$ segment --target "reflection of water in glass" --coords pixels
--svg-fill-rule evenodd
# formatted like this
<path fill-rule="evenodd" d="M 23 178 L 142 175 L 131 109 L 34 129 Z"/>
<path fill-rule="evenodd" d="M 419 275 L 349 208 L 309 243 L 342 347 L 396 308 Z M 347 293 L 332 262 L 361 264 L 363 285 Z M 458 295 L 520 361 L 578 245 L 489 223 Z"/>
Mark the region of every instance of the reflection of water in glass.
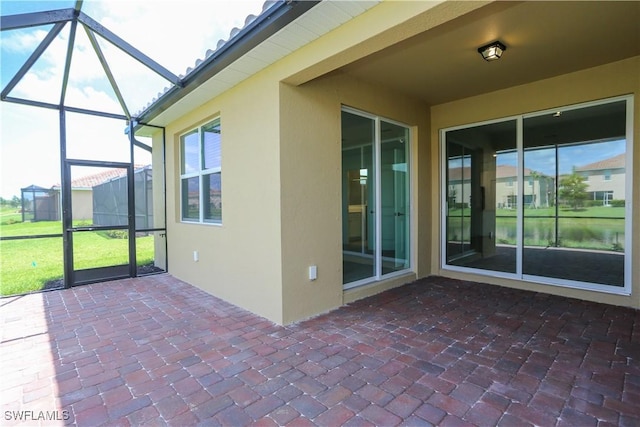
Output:
<path fill-rule="evenodd" d="M 610 219 L 572 218 L 559 220 L 559 237 L 558 246 L 590 249 L 609 250 L 623 250 L 625 237 L 623 219 Z M 524 220 L 524 244 L 531 246 L 552 246 L 556 245 L 555 236 L 555 224 L 553 219 L 547 218 L 533 218 L 529 217 Z M 496 239 L 498 243 L 516 244 L 517 232 L 517 220 L 513 218 L 497 218 L 496 225 Z"/>

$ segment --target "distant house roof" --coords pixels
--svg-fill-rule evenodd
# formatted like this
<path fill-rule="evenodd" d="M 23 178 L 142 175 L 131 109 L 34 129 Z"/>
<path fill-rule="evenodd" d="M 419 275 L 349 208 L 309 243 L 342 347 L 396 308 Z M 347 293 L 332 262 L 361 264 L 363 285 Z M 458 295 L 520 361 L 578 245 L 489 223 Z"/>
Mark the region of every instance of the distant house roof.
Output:
<path fill-rule="evenodd" d="M 625 168 L 625 163 L 626 153 L 622 153 L 622 154 L 602 160 L 584 165 L 576 168 L 576 171 L 585 171 L 600 170 L 617 169 L 621 169 Z"/>
<path fill-rule="evenodd" d="M 30 185 L 30 186 L 23 188 L 21 188 L 21 191 L 24 192 L 46 192 L 50 190 L 51 189 L 49 189 L 34 185 Z"/>
<path fill-rule="evenodd" d="M 71 185 L 72 189 L 91 189 L 96 186 L 115 179 L 122 177 L 126 175 L 126 169 L 118 168 L 112 168 L 98 173 L 72 180 Z M 135 171 L 148 167 L 144 165 L 135 165 L 134 168 Z M 61 188 L 59 183 L 52 187 L 53 189 L 57 189 Z"/>

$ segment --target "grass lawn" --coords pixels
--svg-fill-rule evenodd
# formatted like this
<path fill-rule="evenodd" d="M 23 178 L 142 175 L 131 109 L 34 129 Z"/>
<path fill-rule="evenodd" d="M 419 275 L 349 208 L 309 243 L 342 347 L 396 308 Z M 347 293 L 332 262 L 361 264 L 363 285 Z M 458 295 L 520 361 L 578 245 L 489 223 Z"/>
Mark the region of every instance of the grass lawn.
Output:
<path fill-rule="evenodd" d="M 22 214 L 18 212 L 16 208 L 9 207 L 4 205 L 0 207 L 0 224 L 3 224 L 22 221 Z"/>
<path fill-rule="evenodd" d="M 14 295 L 41 290 L 49 281 L 63 278 L 63 237 L 54 237 L 20 240 L 0 241 L 0 295 Z M 74 269 L 81 269 L 113 265 L 128 264 L 128 239 L 111 238 L 100 232 L 77 233 L 74 237 Z M 44 222 L 0 224 L 0 236 L 23 236 L 45 234 L 61 234 L 61 222 Z M 154 236 L 136 237 L 137 265 L 145 265 L 154 261 Z"/>

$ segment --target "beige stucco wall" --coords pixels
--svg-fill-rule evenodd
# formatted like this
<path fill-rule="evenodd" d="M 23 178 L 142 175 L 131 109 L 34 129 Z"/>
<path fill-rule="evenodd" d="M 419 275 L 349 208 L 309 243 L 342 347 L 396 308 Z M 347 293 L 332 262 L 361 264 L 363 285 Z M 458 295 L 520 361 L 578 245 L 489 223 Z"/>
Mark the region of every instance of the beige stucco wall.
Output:
<path fill-rule="evenodd" d="M 634 213 L 632 223 L 632 247 L 633 263 L 631 296 L 623 296 L 583 290 L 577 290 L 560 287 L 497 278 L 489 276 L 459 273 L 441 269 L 439 206 L 435 203 L 431 208 L 431 214 L 434 219 L 431 223 L 432 242 L 431 257 L 432 273 L 445 276 L 479 281 L 601 302 L 640 308 L 640 217 L 637 213 L 640 205 L 640 150 L 637 145 L 640 140 L 640 119 L 638 97 L 640 93 L 640 56 L 606 65 L 466 99 L 431 107 L 431 159 L 439 158 L 439 130 L 449 127 L 559 107 L 623 95 L 635 94 L 634 124 L 633 179 L 633 199 Z M 439 194 L 439 170 L 437 162 L 433 160 L 431 173 L 431 191 L 435 194 Z"/>
<path fill-rule="evenodd" d="M 272 80 L 253 78 L 175 121 L 166 128 L 167 142 L 167 218 L 169 273 L 219 297 L 277 322 L 282 322 L 280 226 L 280 175 L 278 141 L 279 112 L 277 108 L 278 84 Z M 180 218 L 180 189 L 179 138 L 181 134 L 207 122 L 219 115 L 221 119 L 222 139 L 222 190 L 223 212 L 222 225 L 183 223 Z M 199 261 L 194 261 L 194 250 L 199 252 Z"/>
<path fill-rule="evenodd" d="M 429 161 L 428 139 L 429 133 L 428 107 L 420 101 L 350 78 L 346 75 L 336 74 L 296 87 L 284 84 L 280 88 L 281 154 L 282 274 L 284 322 L 291 322 L 343 305 L 342 264 L 341 104 L 358 109 L 409 125 L 412 131 L 411 157 L 413 206 L 412 210 L 413 262 L 415 270 L 425 275 L 429 270 L 429 258 L 424 256 L 429 247 L 428 227 L 430 199 L 427 194 L 419 193 L 422 183 L 428 181 L 427 168 Z M 387 281 L 349 292 L 346 301 L 378 292 L 386 287 L 407 283 L 417 276 L 412 274 L 399 280 Z M 318 265 L 318 280 L 308 280 L 309 265 Z M 417 215 L 420 210 L 428 215 Z"/>
<path fill-rule="evenodd" d="M 93 193 L 91 189 L 72 189 L 72 194 L 73 220 L 93 221 Z"/>
<path fill-rule="evenodd" d="M 634 268 L 634 295 L 626 297 L 492 278 L 488 276 L 457 274 L 440 269 L 439 128 L 464 124 L 640 91 L 638 58 L 430 108 L 418 100 L 352 78 L 335 70 L 343 65 L 482 5 L 478 2 L 455 2 L 444 4 L 411 1 L 406 8 L 396 8 L 386 2 L 288 56 L 167 126 L 167 216 L 169 273 L 208 292 L 279 323 L 287 323 L 336 308 L 342 304 L 432 273 L 625 305 L 640 307 L 640 268 Z M 412 128 L 412 264 L 416 274 L 342 292 L 342 250 L 340 105 L 345 105 L 407 124 Z M 219 115 L 222 121 L 222 151 L 223 222 L 222 226 L 181 223 L 180 218 L 179 135 Z M 640 253 L 639 215 L 635 215 L 633 251 L 636 259 Z M 308 280 L 308 267 L 318 266 L 318 280 Z M 640 184 L 634 188 L 634 205 L 640 206 Z M 640 154 L 637 149 L 634 155 L 638 177 Z M 640 127 L 636 112 L 635 129 L 637 141 Z M 197 249 L 200 261 L 192 260 Z"/>
<path fill-rule="evenodd" d="M 414 128 L 414 144 L 419 138 L 427 144 L 429 116 L 427 107 L 414 100 L 341 77 L 316 78 L 351 61 L 481 6 L 481 2 L 446 4 L 438 7 L 438 2 L 409 2 L 403 9 L 383 4 L 279 61 L 167 126 L 167 224 L 169 273 L 226 300 L 280 323 L 287 323 L 338 307 L 344 303 L 411 280 L 416 275 L 383 282 L 342 294 L 342 283 L 340 151 L 340 103 L 406 123 Z M 218 115 L 222 118 L 222 148 L 223 226 L 188 224 L 180 222 L 179 153 L 179 135 Z M 413 212 L 424 212 L 414 216 L 415 241 L 413 252 L 415 270 L 424 276 L 430 270 L 429 257 L 418 257 L 429 245 L 430 194 L 414 198 Z M 417 167 L 417 163 L 427 163 L 429 152 L 415 148 L 413 155 L 413 192 L 418 192 L 418 181 L 430 179 L 426 169 Z M 308 281 L 309 265 L 318 265 L 318 280 Z M 200 262 L 193 262 L 193 250 L 199 250 Z M 370 38 L 382 31 L 384 35 Z"/>

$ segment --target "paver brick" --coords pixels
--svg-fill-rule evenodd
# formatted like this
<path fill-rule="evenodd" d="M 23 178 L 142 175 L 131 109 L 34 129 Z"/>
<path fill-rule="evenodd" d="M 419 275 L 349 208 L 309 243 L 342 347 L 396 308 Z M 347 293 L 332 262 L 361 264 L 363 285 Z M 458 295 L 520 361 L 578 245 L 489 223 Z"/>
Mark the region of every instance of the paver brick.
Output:
<path fill-rule="evenodd" d="M 65 422 L 81 425 L 314 425 L 509 425 L 563 425 L 636 426 L 640 417 L 640 345 L 640 317 L 635 310 L 474 283 L 432 277 L 353 303 L 332 312 L 288 326 L 278 326 L 164 274 L 20 297 L 0 308 L 4 340 L 0 360 L 5 373 L 0 388 L 4 410 L 68 410 L 71 418 Z"/>

